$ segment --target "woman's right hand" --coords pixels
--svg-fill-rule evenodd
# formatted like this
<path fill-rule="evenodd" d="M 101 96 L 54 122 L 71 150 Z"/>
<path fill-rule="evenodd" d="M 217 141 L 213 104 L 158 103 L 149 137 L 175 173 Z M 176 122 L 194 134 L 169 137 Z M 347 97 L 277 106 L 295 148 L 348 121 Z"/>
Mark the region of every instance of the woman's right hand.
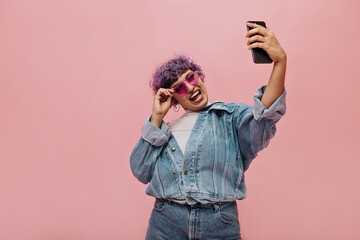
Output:
<path fill-rule="evenodd" d="M 163 119 L 167 113 L 171 106 L 171 100 L 173 96 L 174 91 L 175 90 L 171 89 L 160 88 L 157 92 L 154 98 L 152 113 L 152 115 L 150 121 L 151 122 L 156 126 L 160 128 Z"/>

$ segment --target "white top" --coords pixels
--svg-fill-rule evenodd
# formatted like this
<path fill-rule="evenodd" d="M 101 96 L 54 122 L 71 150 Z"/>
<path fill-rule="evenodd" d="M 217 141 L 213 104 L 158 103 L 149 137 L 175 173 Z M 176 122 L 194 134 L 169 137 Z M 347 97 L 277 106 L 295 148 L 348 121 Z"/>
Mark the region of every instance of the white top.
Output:
<path fill-rule="evenodd" d="M 191 133 L 194 126 L 197 118 L 200 112 L 187 110 L 186 111 L 180 118 L 170 122 L 169 127 L 171 130 L 183 154 L 185 154 L 186 145 Z"/>
<path fill-rule="evenodd" d="M 169 127 L 171 130 L 184 156 L 185 153 L 186 145 L 191 133 L 194 126 L 197 118 L 199 114 L 199 111 L 186 110 L 186 112 L 179 118 L 169 123 Z M 208 102 L 206 106 L 208 106 L 210 102 Z"/>

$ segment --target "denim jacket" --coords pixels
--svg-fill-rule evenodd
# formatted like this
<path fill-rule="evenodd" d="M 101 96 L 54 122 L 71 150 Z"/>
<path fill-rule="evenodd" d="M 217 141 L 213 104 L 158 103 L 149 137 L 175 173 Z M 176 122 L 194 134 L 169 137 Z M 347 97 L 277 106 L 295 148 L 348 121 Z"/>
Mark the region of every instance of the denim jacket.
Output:
<path fill-rule="evenodd" d="M 276 131 L 276 124 L 286 111 L 285 100 L 286 91 L 284 90 L 268 110 L 260 101 L 266 86 L 262 86 L 254 95 L 254 106 L 249 106 L 245 104 L 216 102 L 212 103 L 200 111 L 186 146 L 185 154 L 183 154 L 168 126 L 163 121 L 159 129 L 149 121 L 150 117 L 145 120 L 142 129 L 142 135 L 131 153 L 130 164 L 133 174 L 140 182 L 149 184 L 146 190 L 146 194 L 159 198 L 182 200 L 188 204 L 230 201 L 246 198 L 246 186 L 244 180 L 244 173 L 248 168 L 252 160 L 256 157 L 258 152 L 266 147 Z"/>

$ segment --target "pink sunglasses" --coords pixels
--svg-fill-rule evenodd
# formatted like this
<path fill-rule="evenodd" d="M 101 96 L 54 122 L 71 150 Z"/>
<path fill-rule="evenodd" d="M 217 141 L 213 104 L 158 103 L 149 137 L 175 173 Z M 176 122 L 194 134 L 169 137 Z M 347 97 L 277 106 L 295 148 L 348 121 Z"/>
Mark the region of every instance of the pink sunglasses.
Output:
<path fill-rule="evenodd" d="M 187 91 L 187 88 L 185 82 L 187 82 L 192 85 L 196 85 L 199 81 L 199 77 L 197 73 L 198 72 L 191 72 L 186 76 L 186 80 L 181 83 L 178 84 L 173 87 L 174 92 L 180 96 L 184 96 Z"/>

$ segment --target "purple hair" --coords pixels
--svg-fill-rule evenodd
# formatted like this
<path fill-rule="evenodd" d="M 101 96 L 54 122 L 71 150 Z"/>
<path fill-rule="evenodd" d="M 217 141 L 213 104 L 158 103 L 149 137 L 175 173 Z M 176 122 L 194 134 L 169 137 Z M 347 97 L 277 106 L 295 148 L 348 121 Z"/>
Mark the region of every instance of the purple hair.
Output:
<path fill-rule="evenodd" d="M 159 88 L 169 88 L 173 83 L 177 81 L 180 76 L 184 73 L 189 70 L 196 71 L 203 82 L 205 76 L 202 71 L 201 67 L 188 57 L 183 55 L 179 55 L 169 60 L 165 63 L 157 67 L 153 75 L 153 77 L 150 81 L 150 87 L 152 88 L 154 95 L 155 95 Z M 177 100 L 174 98 L 172 98 L 172 107 L 178 104 Z"/>

